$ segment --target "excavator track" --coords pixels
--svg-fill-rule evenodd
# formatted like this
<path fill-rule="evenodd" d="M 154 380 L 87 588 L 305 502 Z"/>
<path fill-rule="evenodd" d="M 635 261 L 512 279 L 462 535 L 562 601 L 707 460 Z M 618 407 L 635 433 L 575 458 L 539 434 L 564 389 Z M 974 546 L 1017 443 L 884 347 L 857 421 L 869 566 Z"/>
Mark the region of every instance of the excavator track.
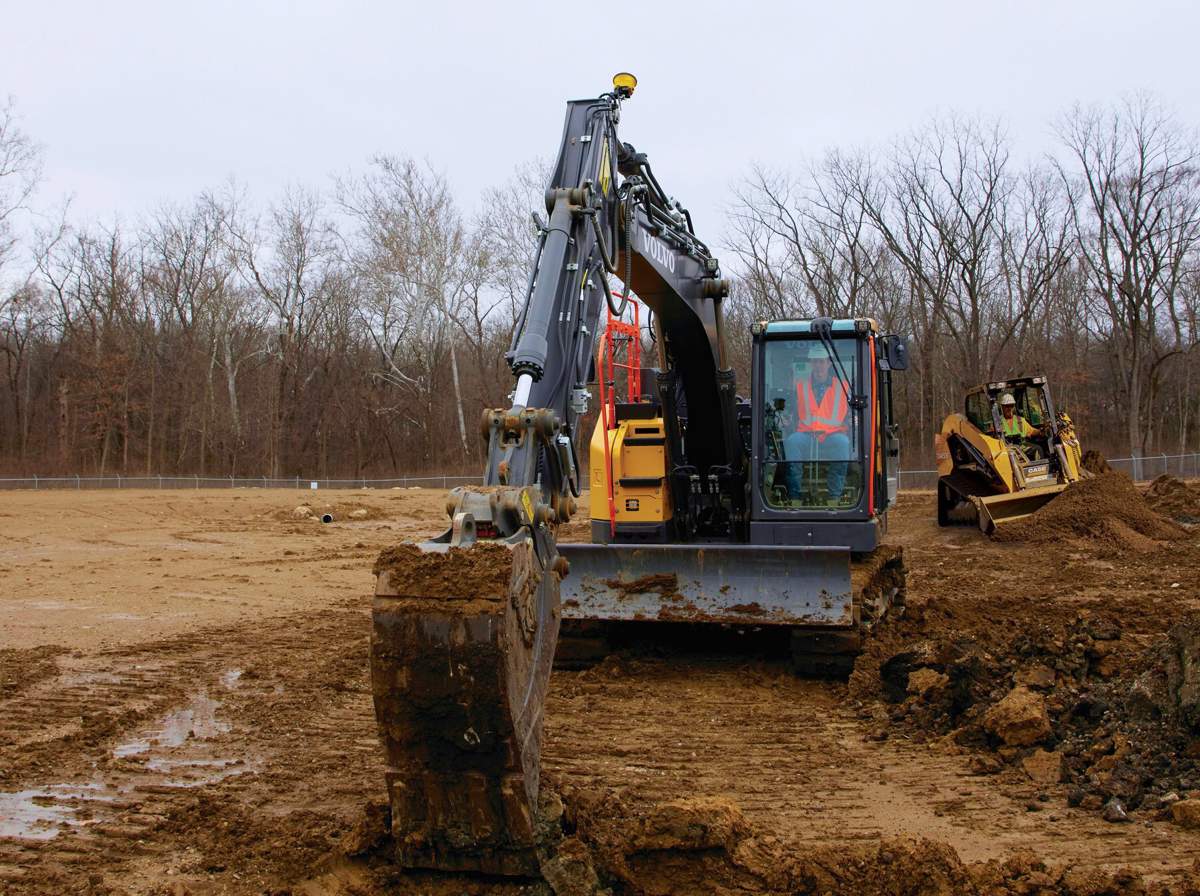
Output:
<path fill-rule="evenodd" d="M 399 545 L 383 552 L 377 562 L 370 659 L 373 698 L 380 736 L 385 748 L 392 834 L 402 866 L 517 876 L 537 874 L 537 804 L 543 709 L 559 623 L 559 579 L 552 542 L 544 544 L 525 529 L 508 539 L 476 542 L 460 548 L 444 542 Z"/>
<path fill-rule="evenodd" d="M 853 626 L 846 628 L 797 627 L 792 630 L 791 647 L 793 667 L 797 674 L 808 677 L 845 678 L 852 672 L 855 661 L 876 625 L 889 616 L 903 612 L 906 598 L 906 574 L 901 546 L 881 545 L 872 552 L 854 555 L 851 561 L 851 582 L 853 593 Z"/>

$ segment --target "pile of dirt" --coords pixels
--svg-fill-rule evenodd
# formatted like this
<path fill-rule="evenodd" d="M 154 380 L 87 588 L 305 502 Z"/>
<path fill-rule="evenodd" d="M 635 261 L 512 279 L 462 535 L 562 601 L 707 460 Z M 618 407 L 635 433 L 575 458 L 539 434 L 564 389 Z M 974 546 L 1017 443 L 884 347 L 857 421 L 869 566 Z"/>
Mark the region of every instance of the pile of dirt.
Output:
<path fill-rule="evenodd" d="M 1089 450 L 1084 453 L 1081 462 L 1082 469 L 1095 475 L 1100 475 L 1114 472 L 1113 468 L 1109 465 L 1105 457 L 1101 452 L 1094 450 Z"/>
<path fill-rule="evenodd" d="M 1147 503 L 1159 514 L 1181 524 L 1190 525 L 1200 524 L 1200 487 L 1192 486 L 1182 480 L 1169 475 L 1164 475 L 1155 479 L 1148 488 L 1145 494 Z"/>
<path fill-rule="evenodd" d="M 300 504 L 293 508 L 286 508 L 273 511 L 270 515 L 274 520 L 292 522 L 306 522 L 321 521 L 323 516 L 328 515 L 332 517 L 334 522 L 357 522 L 389 518 L 389 513 L 363 503 L 355 502 L 311 502 Z"/>
<path fill-rule="evenodd" d="M 1031 515 L 1000 527 L 994 536 L 998 542 L 1038 544 L 1060 543 L 1067 539 L 1088 541 L 1115 548 L 1145 551 L 1154 549 L 1158 542 L 1170 542 L 1186 537 L 1187 533 L 1182 527 L 1156 513 L 1138 491 L 1129 477 L 1120 472 L 1110 471 L 1075 484 Z"/>
<path fill-rule="evenodd" d="M 1200 798 L 1200 613 L 1188 616 L 1143 650 L 1122 635 L 1119 616 L 1083 611 L 1071 619 L 1051 611 L 1022 631 L 988 640 L 951 628 L 921 640 L 867 650 L 851 680 L 851 693 L 859 697 L 879 696 L 887 707 L 877 736 L 886 738 L 897 724 L 913 732 L 917 740 L 941 735 L 949 745 L 976 750 L 975 770 L 988 775 L 1011 766 L 1047 791 L 1065 783 L 1067 803 L 1105 813 L 1106 820 L 1124 822 L 1135 812 L 1145 819 L 1173 820 L 1190 793 Z"/>

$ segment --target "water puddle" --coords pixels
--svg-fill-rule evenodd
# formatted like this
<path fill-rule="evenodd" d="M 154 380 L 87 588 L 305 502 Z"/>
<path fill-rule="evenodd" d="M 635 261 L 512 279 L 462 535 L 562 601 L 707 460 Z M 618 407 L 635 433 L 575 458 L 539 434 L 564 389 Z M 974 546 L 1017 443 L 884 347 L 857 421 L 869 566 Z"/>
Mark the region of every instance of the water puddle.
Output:
<path fill-rule="evenodd" d="M 110 802 L 116 797 L 98 784 L 60 784 L 47 787 L 0 794 L 0 839 L 9 838 L 32 840 L 49 840 L 57 837 L 63 828 L 82 824 L 75 816 L 80 803 L 96 801 Z"/>
<path fill-rule="evenodd" d="M 64 670 L 58 678 L 58 687 L 63 688 L 98 685 L 119 685 L 126 680 L 123 676 L 110 672 L 96 671 Z"/>
<path fill-rule="evenodd" d="M 191 739 L 202 740 L 218 736 L 230 730 L 230 725 L 216 718 L 216 710 L 222 704 L 203 691 L 194 695 L 188 705 L 168 713 L 159 719 L 152 728 L 144 730 L 136 737 L 117 745 L 112 752 L 115 757 L 124 758 L 145 753 L 156 747 L 179 747 Z"/>
<path fill-rule="evenodd" d="M 103 778 L 80 784 L 53 784 L 38 788 L 0 794 L 0 839 L 51 840 L 69 828 L 81 828 L 93 823 L 90 811 L 79 817 L 81 807 L 117 802 L 147 783 L 187 789 L 208 785 L 257 769 L 258 763 L 215 755 L 213 739 L 231 730 L 232 725 L 216 716 L 222 702 L 202 691 L 193 695 L 185 705 L 172 710 L 114 747 L 113 756 L 130 763 L 113 767 Z M 243 670 L 230 668 L 220 676 L 221 686 L 230 691 L 238 687 Z M 106 673 L 76 673 L 81 684 L 103 679 Z"/>

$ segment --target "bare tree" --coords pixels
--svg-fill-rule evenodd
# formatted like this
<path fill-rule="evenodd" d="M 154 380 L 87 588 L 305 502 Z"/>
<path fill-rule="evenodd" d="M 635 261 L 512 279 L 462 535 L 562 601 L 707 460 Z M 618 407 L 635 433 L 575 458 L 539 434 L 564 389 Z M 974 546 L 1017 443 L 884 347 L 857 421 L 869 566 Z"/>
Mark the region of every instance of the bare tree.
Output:
<path fill-rule="evenodd" d="M 29 210 L 29 202 L 41 180 L 43 160 L 41 148 L 20 128 L 15 108 L 15 102 L 11 97 L 0 106 L 0 276 L 11 259 L 17 243 L 15 221 L 18 213 Z"/>
<path fill-rule="evenodd" d="M 268 350 L 275 364 L 275 380 L 270 403 L 271 430 L 267 463 L 273 477 L 281 476 L 288 449 L 284 438 L 296 435 L 295 418 L 302 405 L 302 395 L 319 370 L 304 363 L 312 348 L 324 315 L 345 285 L 336 234 L 325 214 L 324 202 L 317 192 L 292 188 L 279 202 L 271 206 L 264 221 L 234 222 L 229 229 L 231 246 L 244 280 L 269 310 Z"/>
<path fill-rule="evenodd" d="M 466 231 L 444 176 L 408 158 L 379 156 L 366 176 L 341 183 L 339 193 L 343 206 L 361 227 L 358 248 L 352 256 L 356 278 L 368 300 L 364 305 L 364 322 L 378 350 L 381 379 L 416 398 L 426 413 L 410 414 L 408 420 L 423 432 L 427 450 L 432 450 L 428 413 L 436 383 L 439 349 L 447 351 L 455 406 L 458 439 L 463 458 L 470 454 L 465 418 L 463 390 L 454 331 L 471 333 L 464 325 L 464 300 L 470 295 L 470 276 L 478 276 L 477 249 Z"/>
<path fill-rule="evenodd" d="M 1148 97 L 1140 96 L 1108 109 L 1076 107 L 1058 123 L 1058 132 L 1069 156 L 1057 166 L 1063 182 L 1069 187 L 1073 229 L 1079 255 L 1089 276 L 1089 284 L 1100 309 L 1100 336 L 1109 345 L 1115 362 L 1115 378 L 1124 410 L 1129 450 L 1137 458 L 1145 451 L 1147 442 L 1146 415 L 1152 375 L 1165 356 L 1159 337 L 1200 240 L 1200 208 L 1197 204 L 1198 178 L 1196 136 L 1179 128 L 1164 110 Z"/>

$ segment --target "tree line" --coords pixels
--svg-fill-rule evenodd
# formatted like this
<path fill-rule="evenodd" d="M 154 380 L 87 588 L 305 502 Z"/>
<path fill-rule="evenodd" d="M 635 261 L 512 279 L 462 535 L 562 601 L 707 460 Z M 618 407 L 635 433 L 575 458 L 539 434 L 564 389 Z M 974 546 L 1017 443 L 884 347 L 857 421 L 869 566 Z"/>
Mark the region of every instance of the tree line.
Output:
<path fill-rule="evenodd" d="M 207 193 L 184 205 L 166 205 L 132 223 L 75 222 L 37 206 L 42 154 L 10 104 L 0 109 L 0 468 L 13 472 L 369 477 L 480 469 L 479 411 L 506 403 L 512 382 L 503 359 L 524 299 L 546 166 L 530 163 L 465 211 L 443 173 L 409 157 L 380 155 L 361 171 L 316 188 L 293 188 L 260 207 L 235 185 Z M 753 319 L 823 315 L 876 317 L 886 331 L 911 335 L 913 368 L 896 382 L 907 466 L 928 464 L 932 435 L 969 385 L 1024 373 L 1045 373 L 1089 445 L 1120 454 L 1200 451 L 1200 398 L 1192 368 L 1200 354 L 1200 142 L 1149 97 L 1137 97 L 1107 108 L 1073 108 L 1055 126 L 1057 149 L 1043 161 L 1017 162 L 1010 137 L 994 122 L 956 116 L 937 117 L 878 151 L 841 148 L 793 170 L 752 169 L 732 191 L 723 255 L 736 284 L 726 307 L 731 354 L 748 384 L 749 327 Z"/>
<path fill-rule="evenodd" d="M 1194 368 L 1200 357 L 1200 141 L 1146 95 L 1105 108 L 1075 107 L 1055 122 L 1056 151 L 1044 160 L 1017 163 L 1011 140 L 998 124 L 953 115 L 934 119 L 879 152 L 836 150 L 801 171 L 754 170 L 736 191 L 729 242 L 742 268 L 739 309 L 753 317 L 808 315 L 875 316 L 886 329 L 911 335 L 913 368 L 897 382 L 904 431 L 920 458 L 948 410 L 961 410 L 963 391 L 973 385 L 1025 374 L 1047 374 L 1058 406 L 1069 411 L 1088 445 L 1127 456 L 1200 451 L 1200 390 Z"/>

